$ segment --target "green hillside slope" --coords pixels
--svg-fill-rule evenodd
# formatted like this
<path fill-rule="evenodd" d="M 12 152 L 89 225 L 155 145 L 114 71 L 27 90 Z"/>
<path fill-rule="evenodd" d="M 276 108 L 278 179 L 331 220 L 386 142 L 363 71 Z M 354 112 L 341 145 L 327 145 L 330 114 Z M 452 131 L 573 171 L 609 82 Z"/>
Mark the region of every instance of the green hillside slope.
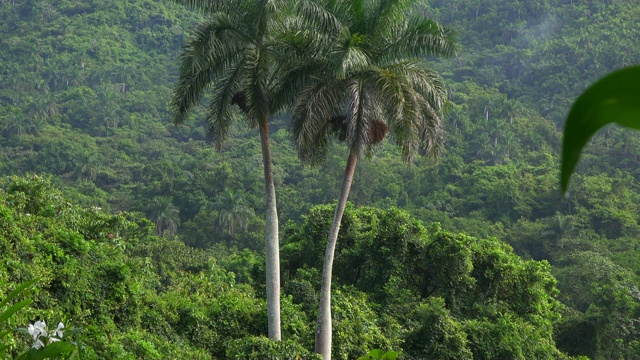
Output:
<path fill-rule="evenodd" d="M 400 208 L 426 224 L 439 221 L 443 229 L 480 238 L 495 237 L 511 245 L 522 259 L 549 260 L 551 272 L 558 280 L 559 317 L 552 321 L 553 338 L 562 352 L 598 359 L 631 358 L 640 354 L 637 288 L 640 284 L 639 134 L 608 128 L 591 140 L 566 199 L 558 191 L 560 127 L 573 99 L 594 80 L 615 68 L 640 62 L 640 7 L 633 1 L 579 1 L 541 0 L 521 2 L 454 0 L 432 1 L 424 8 L 425 13 L 455 29 L 462 46 L 459 56 L 433 64 L 447 79 L 451 101 L 446 121 L 446 152 L 438 162 L 417 159 L 413 167 L 404 165 L 395 147 L 385 143 L 357 168 L 350 200 L 356 207 Z M 202 16 L 167 1 L 145 0 L 111 1 L 0 1 L 0 176 L 48 174 L 69 200 L 84 210 L 99 206 L 106 215 L 123 212 L 143 223 L 144 216 L 152 221 L 146 237 L 164 236 L 164 241 L 202 257 L 194 276 L 209 276 L 205 259 L 230 256 L 227 269 L 235 273 L 249 304 L 246 316 L 262 316 L 260 254 L 263 250 L 264 207 L 260 149 L 255 130 L 238 126 L 220 153 L 216 153 L 205 134 L 202 112 L 194 115 L 190 125 L 176 127 L 169 124 L 168 102 L 177 72 L 176 60 L 184 40 Z M 292 228 L 305 225 L 313 206 L 332 203 L 337 196 L 347 150 L 335 143 L 326 162 L 318 168 L 301 167 L 291 144 L 286 115 L 270 122 L 280 222 Z M 302 310 L 309 299 L 291 289 L 317 285 L 316 263 L 305 259 L 303 273 L 285 275 L 284 286 L 293 297 L 290 312 L 301 318 L 295 345 L 310 349 L 313 309 Z M 189 342 L 184 353 L 224 356 L 228 339 L 263 335 L 262 322 L 249 332 L 212 335 L 203 341 L 174 329 L 175 319 L 164 319 L 177 333 L 168 337 Z M 115 329 L 137 329 L 140 343 L 157 347 L 166 339 L 153 337 L 158 329 L 144 328 L 140 312 L 131 323 L 108 319 L 104 324 Z M 362 349 L 374 346 L 403 347 L 408 338 L 386 332 L 399 324 L 390 322 L 390 328 L 354 346 Z M 491 333 L 481 322 L 472 324 L 452 315 L 447 322 L 453 338 L 473 342 L 469 327 Z M 191 332 L 210 315 L 199 306 L 210 298 L 181 309 L 195 315 L 179 325 Z M 29 277 L 29 262 L 16 254 L 15 270 L 0 290 Z M 404 318 L 403 327 L 427 313 L 445 314 L 438 300 L 423 299 L 424 313 Z M 367 302 L 362 313 L 385 325 L 383 312 L 374 313 Z M 363 294 L 344 289 L 344 301 L 357 303 Z M 125 351 L 131 352 L 131 333 L 123 331 Z M 174 261 L 159 254 L 153 265 Z M 179 281 L 187 290 L 193 280 L 190 276 Z M 140 275 L 151 284 L 157 275 Z M 477 353 L 470 344 L 457 348 Z M 38 238 L 36 231 L 23 238 Z"/>

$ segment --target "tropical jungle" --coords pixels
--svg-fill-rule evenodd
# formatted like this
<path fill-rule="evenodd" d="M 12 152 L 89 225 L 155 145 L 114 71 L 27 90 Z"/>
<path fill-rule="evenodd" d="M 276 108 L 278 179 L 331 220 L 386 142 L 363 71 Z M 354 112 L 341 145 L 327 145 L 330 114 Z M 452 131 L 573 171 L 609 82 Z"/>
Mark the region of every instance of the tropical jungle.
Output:
<path fill-rule="evenodd" d="M 484 359 L 640 360 L 640 133 L 609 125 L 589 140 L 566 194 L 559 192 L 560 156 L 564 122 L 574 100 L 602 75 L 640 62 L 640 4 L 634 0 L 301 0 L 0 0 L 0 359 Z"/>

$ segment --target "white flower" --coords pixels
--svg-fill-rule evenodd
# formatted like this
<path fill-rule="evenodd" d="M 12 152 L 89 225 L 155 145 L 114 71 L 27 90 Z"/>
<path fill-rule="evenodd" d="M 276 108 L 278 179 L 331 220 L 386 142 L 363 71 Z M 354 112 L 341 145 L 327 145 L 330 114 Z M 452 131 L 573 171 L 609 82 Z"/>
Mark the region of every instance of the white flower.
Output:
<path fill-rule="evenodd" d="M 44 343 L 40 340 L 36 340 L 36 341 L 32 347 L 36 349 L 40 349 L 44 347 Z"/>
<path fill-rule="evenodd" d="M 40 349 L 45 347 L 45 343 L 41 339 L 42 337 L 46 338 L 47 345 L 55 342 L 60 341 L 63 335 L 64 324 L 60 321 L 56 329 L 51 331 L 51 333 L 48 333 L 47 326 L 44 321 L 38 321 L 33 324 L 29 324 L 28 329 L 28 333 L 33 337 L 34 343 L 32 347 L 36 349 Z"/>
<path fill-rule="evenodd" d="M 33 324 L 29 324 L 28 327 L 28 333 L 33 337 L 34 341 L 35 339 L 36 341 L 39 336 L 39 331 L 37 331 Z"/>
<path fill-rule="evenodd" d="M 29 334 L 33 337 L 34 341 L 37 341 L 40 336 L 47 336 L 46 322 L 42 321 L 38 321 L 34 323 L 36 324 L 29 324 L 28 329 Z"/>
<path fill-rule="evenodd" d="M 48 336 L 53 337 L 55 337 L 62 338 L 63 336 L 64 323 L 60 322 L 59 323 L 56 330 L 52 331 L 50 335 Z M 53 340 L 53 339 L 50 341 L 57 341 L 60 339 Z"/>

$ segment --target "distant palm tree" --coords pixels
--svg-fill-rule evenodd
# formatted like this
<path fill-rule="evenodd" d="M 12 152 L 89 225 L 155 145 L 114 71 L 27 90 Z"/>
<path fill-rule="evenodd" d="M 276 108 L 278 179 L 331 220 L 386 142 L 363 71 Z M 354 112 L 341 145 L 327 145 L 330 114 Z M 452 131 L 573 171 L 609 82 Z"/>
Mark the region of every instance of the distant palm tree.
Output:
<path fill-rule="evenodd" d="M 58 112 L 58 107 L 54 97 L 51 92 L 45 91 L 45 92 L 37 94 L 27 108 L 27 115 L 38 119 L 44 122 L 51 120 Z"/>
<path fill-rule="evenodd" d="M 179 79 L 173 93 L 172 104 L 175 124 L 182 124 L 208 89 L 212 94 L 207 113 L 208 134 L 213 137 L 218 151 L 223 141 L 229 137 L 234 118 L 232 110 L 235 105 L 241 110 L 248 124 L 259 129 L 264 173 L 266 212 L 265 241 L 266 247 L 266 277 L 268 324 L 268 334 L 271 339 L 281 340 L 280 314 L 279 233 L 275 189 L 268 126 L 270 116 L 286 108 L 291 102 L 309 72 L 302 68 L 308 63 L 301 62 L 297 66 L 295 61 L 279 62 L 274 56 L 289 51 L 294 54 L 305 48 L 300 36 L 301 32 L 294 22 L 284 21 L 290 14 L 291 5 L 286 1 L 266 0 L 253 1 L 249 0 L 175 0 L 176 2 L 200 9 L 208 16 L 206 21 L 198 26 L 184 48 L 180 58 Z"/>
<path fill-rule="evenodd" d="M 84 178 L 93 181 L 95 181 L 100 171 L 101 166 L 101 162 L 99 161 L 98 154 L 85 150 L 80 158 L 76 159 L 76 168 L 74 172 L 76 179 L 80 179 Z"/>
<path fill-rule="evenodd" d="M 443 143 L 441 115 L 448 100 L 443 81 L 437 73 L 428 68 L 422 58 L 431 55 L 450 55 L 455 51 L 452 34 L 433 21 L 410 11 L 414 2 L 405 0 L 337 1 L 328 0 L 313 7 L 308 5 L 305 15 L 320 20 L 329 27 L 333 27 L 333 41 L 323 54 L 323 71 L 314 74 L 314 78 L 297 97 L 292 113 L 292 131 L 299 156 L 304 163 L 314 164 L 323 159 L 330 139 L 335 137 L 347 145 L 349 152 L 342 185 L 331 228 L 328 235 L 323 270 L 315 349 L 325 360 L 331 358 L 331 283 L 333 258 L 342 217 L 350 190 L 357 161 L 361 155 L 366 154 L 390 132 L 396 144 L 401 147 L 404 159 L 412 163 L 415 153 L 434 156 Z"/>
<path fill-rule="evenodd" d="M 548 239 L 553 247 L 557 246 L 563 238 L 564 238 L 573 231 L 574 227 L 574 218 L 570 216 L 565 216 L 560 213 L 561 212 L 557 212 L 553 217 L 545 218 L 544 221 L 547 227 L 541 234 L 543 238 Z"/>
<path fill-rule="evenodd" d="M 180 212 L 178 208 L 174 206 L 170 197 L 156 197 L 146 210 L 149 217 L 156 225 L 156 233 L 160 236 L 172 236 L 176 234 L 181 223 L 179 214 Z"/>
<path fill-rule="evenodd" d="M 28 134 L 39 135 L 41 130 L 44 125 L 44 121 L 42 119 L 25 115 L 22 109 L 13 106 L 9 106 L 9 110 L 6 115 L 0 116 L 0 129 L 6 137 L 10 137 Z"/>
<path fill-rule="evenodd" d="M 253 210 L 245 204 L 244 197 L 242 193 L 227 189 L 220 197 L 220 201 L 217 205 L 218 211 L 218 217 L 216 221 L 216 225 L 220 233 L 228 235 L 232 240 L 239 230 L 246 231 L 249 223 L 254 214 Z"/>
<path fill-rule="evenodd" d="M 6 137 L 18 136 L 24 134 L 28 132 L 27 120 L 23 112 L 19 108 L 15 107 L 9 107 L 8 113 L 0 117 L 0 127 Z"/>
<path fill-rule="evenodd" d="M 97 92 L 99 102 L 101 103 L 104 110 L 102 115 L 97 121 L 96 127 L 100 127 L 104 130 L 104 134 L 107 135 L 110 128 L 115 128 L 119 126 L 121 121 L 118 113 L 120 109 L 118 101 L 122 96 L 115 88 L 114 84 L 110 83 L 105 83 L 100 86 Z"/>

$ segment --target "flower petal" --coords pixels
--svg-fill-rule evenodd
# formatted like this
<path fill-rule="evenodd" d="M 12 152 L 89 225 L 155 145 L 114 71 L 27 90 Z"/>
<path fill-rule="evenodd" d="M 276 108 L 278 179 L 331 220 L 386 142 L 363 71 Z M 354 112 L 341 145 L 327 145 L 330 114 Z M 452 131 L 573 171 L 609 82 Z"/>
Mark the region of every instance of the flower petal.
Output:
<path fill-rule="evenodd" d="M 33 324 L 29 324 L 28 327 L 28 333 L 34 337 L 34 341 L 39 334 Z"/>

